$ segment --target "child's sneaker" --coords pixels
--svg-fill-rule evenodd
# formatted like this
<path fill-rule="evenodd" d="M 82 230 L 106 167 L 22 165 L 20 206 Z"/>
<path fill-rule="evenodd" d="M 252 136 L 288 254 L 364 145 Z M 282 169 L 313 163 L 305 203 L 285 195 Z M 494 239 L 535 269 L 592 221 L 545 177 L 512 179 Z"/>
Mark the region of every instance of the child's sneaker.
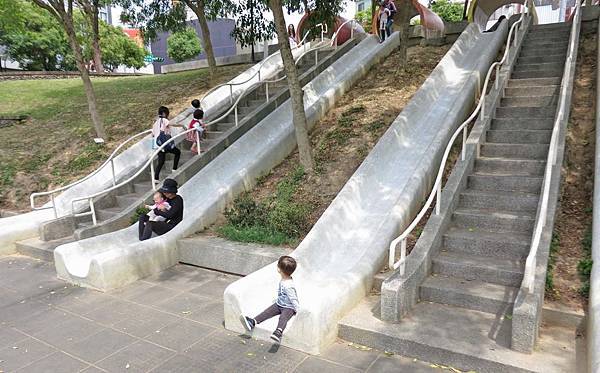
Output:
<path fill-rule="evenodd" d="M 247 331 L 252 331 L 256 324 L 256 321 L 253 319 L 242 315 L 241 317 L 240 315 L 240 320 Z"/>
<path fill-rule="evenodd" d="M 282 334 L 282 330 L 279 328 L 277 328 L 270 337 L 272 340 L 279 344 L 281 342 Z"/>

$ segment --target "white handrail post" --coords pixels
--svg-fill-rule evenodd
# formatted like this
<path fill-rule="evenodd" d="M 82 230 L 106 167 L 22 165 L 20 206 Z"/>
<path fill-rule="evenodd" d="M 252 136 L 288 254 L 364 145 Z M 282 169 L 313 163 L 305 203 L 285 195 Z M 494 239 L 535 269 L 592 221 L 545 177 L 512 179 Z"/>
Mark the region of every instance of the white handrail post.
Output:
<path fill-rule="evenodd" d="M 441 180 L 440 180 L 437 186 L 436 197 L 436 215 L 440 215 L 441 211 L 441 195 L 442 185 Z"/>
<path fill-rule="evenodd" d="M 116 180 L 115 171 L 114 162 L 112 158 L 111 160 L 111 168 L 112 174 L 113 186 L 117 185 L 116 184 Z"/>
<path fill-rule="evenodd" d="M 94 198 L 90 198 L 89 201 L 90 209 L 92 217 L 92 221 L 94 226 L 97 224 L 97 220 L 94 206 L 93 199 Z"/>
<path fill-rule="evenodd" d="M 55 220 L 56 218 L 57 220 L 58 216 L 55 201 L 54 197 L 54 193 L 51 193 L 51 200 L 54 213 Z"/>
<path fill-rule="evenodd" d="M 150 165 L 150 176 L 153 190 L 156 190 L 155 184 L 154 169 L 154 164 L 153 160 L 151 160 Z"/>
<path fill-rule="evenodd" d="M 498 89 L 499 87 L 499 76 L 500 70 L 500 66 L 499 63 L 496 67 L 495 85 L 495 89 Z"/>
<path fill-rule="evenodd" d="M 197 155 L 199 156 L 201 155 L 200 140 L 200 135 L 198 131 L 194 131 L 196 132 L 196 137 L 197 151 Z"/>
<path fill-rule="evenodd" d="M 482 92 L 481 101 L 481 120 L 483 121 L 485 117 L 485 100 L 486 92 Z"/>
<path fill-rule="evenodd" d="M 461 160 L 464 161 L 465 161 L 466 157 L 466 149 L 467 135 L 467 131 L 468 125 L 466 125 L 463 130 L 462 148 L 461 155 Z"/>
<path fill-rule="evenodd" d="M 234 115 L 235 125 L 237 128 L 238 124 L 238 109 L 237 104 L 234 109 Z"/>
<path fill-rule="evenodd" d="M 318 63 L 318 51 L 316 48 L 315 53 L 315 67 Z"/>
<path fill-rule="evenodd" d="M 401 242 L 401 250 L 399 263 L 402 264 L 403 264 L 406 259 L 407 252 L 406 254 L 407 248 L 407 238 L 404 238 Z"/>
<path fill-rule="evenodd" d="M 350 39 L 353 39 L 353 33 L 354 29 L 353 24 L 354 23 L 356 22 L 354 20 L 350 22 L 350 29 L 351 27 L 350 34 Z"/>
<path fill-rule="evenodd" d="M 265 85 L 266 97 L 266 101 L 269 101 L 269 84 L 267 81 Z"/>
<path fill-rule="evenodd" d="M 230 104 L 234 103 L 233 102 L 233 88 L 231 87 L 234 87 L 230 84 L 229 86 L 230 90 Z"/>
<path fill-rule="evenodd" d="M 395 256 L 395 252 L 396 246 L 395 239 L 390 245 L 388 256 L 388 269 L 393 270 L 394 266 Z"/>

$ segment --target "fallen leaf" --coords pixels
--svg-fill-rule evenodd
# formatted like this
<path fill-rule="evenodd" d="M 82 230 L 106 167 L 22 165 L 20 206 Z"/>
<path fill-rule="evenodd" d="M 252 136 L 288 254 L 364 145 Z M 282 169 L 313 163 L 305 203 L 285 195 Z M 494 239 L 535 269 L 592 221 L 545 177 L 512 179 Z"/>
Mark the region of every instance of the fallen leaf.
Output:
<path fill-rule="evenodd" d="M 191 312 L 189 311 L 182 311 L 182 314 L 188 314 Z"/>
<path fill-rule="evenodd" d="M 388 351 L 384 351 L 384 354 L 387 356 L 392 356 L 395 354 L 393 353 Z"/>
<path fill-rule="evenodd" d="M 455 368 L 451 367 L 449 368 L 452 372 L 457 373 L 461 373 L 461 371 Z"/>
<path fill-rule="evenodd" d="M 511 320 L 512 319 L 512 315 L 510 314 L 506 314 L 505 317 L 506 319 Z"/>
<path fill-rule="evenodd" d="M 256 355 L 253 353 L 247 353 L 247 356 L 251 357 Z"/>
<path fill-rule="evenodd" d="M 130 368 L 130 364 L 128 362 L 125 367 L 125 369 L 129 369 Z"/>

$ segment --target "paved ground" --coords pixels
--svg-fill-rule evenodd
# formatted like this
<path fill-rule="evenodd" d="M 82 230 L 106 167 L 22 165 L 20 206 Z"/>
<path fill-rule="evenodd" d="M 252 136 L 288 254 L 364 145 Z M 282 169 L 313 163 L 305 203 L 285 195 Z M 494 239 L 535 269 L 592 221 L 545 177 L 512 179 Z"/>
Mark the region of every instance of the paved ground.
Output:
<path fill-rule="evenodd" d="M 222 295 L 224 288 L 238 277 L 187 266 L 179 265 L 152 278 L 145 279 L 115 292 L 101 293 L 69 285 L 55 278 L 54 265 L 22 256 L 0 257 L 0 373 L 17 371 L 22 372 L 66 373 L 73 372 L 317 372 L 441 372 L 425 363 L 366 349 L 340 341 L 319 357 L 313 356 L 227 331 L 223 327 L 223 312 Z"/>

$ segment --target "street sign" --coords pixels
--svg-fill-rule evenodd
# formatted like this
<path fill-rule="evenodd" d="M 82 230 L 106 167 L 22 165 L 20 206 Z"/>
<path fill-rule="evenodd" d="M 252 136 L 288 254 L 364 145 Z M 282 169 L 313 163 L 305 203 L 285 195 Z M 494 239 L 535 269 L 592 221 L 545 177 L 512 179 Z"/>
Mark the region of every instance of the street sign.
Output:
<path fill-rule="evenodd" d="M 154 62 L 164 62 L 164 58 L 155 56 L 153 55 L 147 55 L 144 57 L 144 61 L 149 63 Z"/>

